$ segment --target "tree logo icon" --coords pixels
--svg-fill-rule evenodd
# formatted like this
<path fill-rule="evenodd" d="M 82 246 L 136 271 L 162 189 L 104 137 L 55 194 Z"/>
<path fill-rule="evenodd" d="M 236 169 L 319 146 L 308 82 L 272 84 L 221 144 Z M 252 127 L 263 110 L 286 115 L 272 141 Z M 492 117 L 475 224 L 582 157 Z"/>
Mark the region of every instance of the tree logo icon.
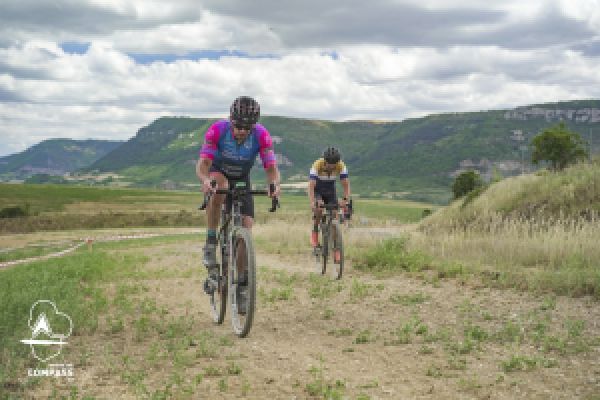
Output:
<path fill-rule="evenodd" d="M 46 300 L 39 300 L 32 305 L 30 311 L 29 324 L 32 334 L 30 339 L 25 339 L 21 340 L 22 343 L 30 345 L 33 357 L 42 362 L 46 362 L 51 359 L 59 355 L 63 346 L 67 344 L 66 339 L 71 335 L 73 326 L 71 318 L 67 314 L 60 312 L 52 301 Z"/>

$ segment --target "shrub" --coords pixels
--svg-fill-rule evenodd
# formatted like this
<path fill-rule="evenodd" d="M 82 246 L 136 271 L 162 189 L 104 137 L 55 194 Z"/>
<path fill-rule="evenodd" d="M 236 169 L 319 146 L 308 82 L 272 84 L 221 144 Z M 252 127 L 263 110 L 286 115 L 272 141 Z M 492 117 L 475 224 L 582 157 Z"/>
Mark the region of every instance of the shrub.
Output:
<path fill-rule="evenodd" d="M 12 206 L 6 207 L 0 210 L 0 218 L 15 218 L 27 216 L 29 215 L 29 205 L 27 204 L 24 206 Z"/>
<path fill-rule="evenodd" d="M 483 182 L 479 174 L 475 171 L 472 170 L 463 172 L 457 176 L 452 186 L 452 191 L 454 195 L 454 199 L 457 199 L 465 195 L 479 187 L 483 186 Z"/>
<path fill-rule="evenodd" d="M 587 155 L 582 138 L 579 134 L 569 131 L 564 122 L 559 123 L 559 124 L 546 129 L 541 133 L 534 137 L 532 143 L 534 150 L 532 154 L 532 163 L 537 164 L 541 161 L 550 161 L 551 169 L 555 171 L 564 169 L 567 166 L 585 158 Z"/>

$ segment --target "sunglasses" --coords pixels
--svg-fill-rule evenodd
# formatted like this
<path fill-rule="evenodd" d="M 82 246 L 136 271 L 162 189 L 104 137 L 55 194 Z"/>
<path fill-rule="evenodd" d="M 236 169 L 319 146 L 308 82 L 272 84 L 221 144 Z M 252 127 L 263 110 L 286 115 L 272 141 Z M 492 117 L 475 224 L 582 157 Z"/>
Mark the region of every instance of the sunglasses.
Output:
<path fill-rule="evenodd" d="M 253 126 L 252 124 L 247 124 L 234 122 L 234 126 L 236 129 L 243 130 L 251 130 Z"/>

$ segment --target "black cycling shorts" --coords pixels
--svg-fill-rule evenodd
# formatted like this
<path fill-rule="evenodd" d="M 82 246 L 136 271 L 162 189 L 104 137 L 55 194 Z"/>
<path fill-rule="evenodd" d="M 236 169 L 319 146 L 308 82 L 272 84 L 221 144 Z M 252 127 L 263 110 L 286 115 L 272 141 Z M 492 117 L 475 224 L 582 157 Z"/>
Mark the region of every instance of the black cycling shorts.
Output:
<path fill-rule="evenodd" d="M 224 175 L 227 179 L 229 183 L 229 188 L 234 187 L 237 182 L 245 182 L 248 188 L 251 189 L 250 176 L 248 175 L 244 177 L 238 178 L 231 178 L 226 175 L 223 171 L 211 165 L 209 172 L 218 172 Z M 242 214 L 254 218 L 254 206 L 253 197 L 249 192 L 244 196 L 241 211 Z M 232 198 L 229 194 L 226 197 L 226 209 L 229 210 L 232 208 Z"/>
<path fill-rule="evenodd" d="M 337 205 L 338 203 L 335 184 L 330 184 L 334 182 L 330 182 L 324 183 L 317 180 L 315 187 L 315 200 L 322 200 L 324 204 Z"/>

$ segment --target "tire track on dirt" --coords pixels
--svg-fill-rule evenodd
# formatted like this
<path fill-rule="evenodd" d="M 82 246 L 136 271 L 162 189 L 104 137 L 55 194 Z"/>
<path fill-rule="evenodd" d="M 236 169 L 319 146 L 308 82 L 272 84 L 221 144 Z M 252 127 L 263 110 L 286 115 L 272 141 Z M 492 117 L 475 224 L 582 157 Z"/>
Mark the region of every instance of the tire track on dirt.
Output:
<path fill-rule="evenodd" d="M 93 245 L 93 243 L 104 243 L 108 242 L 128 240 L 148 238 L 179 235 L 194 233 L 201 233 L 203 230 L 194 230 L 172 233 L 150 233 L 127 235 L 117 235 L 105 237 L 92 237 L 80 238 L 76 244 L 63 250 L 44 255 L 15 260 L 8 261 L 0 263 L 0 269 L 41 260 L 43 260 L 60 257 L 71 253 L 84 245 Z"/>

